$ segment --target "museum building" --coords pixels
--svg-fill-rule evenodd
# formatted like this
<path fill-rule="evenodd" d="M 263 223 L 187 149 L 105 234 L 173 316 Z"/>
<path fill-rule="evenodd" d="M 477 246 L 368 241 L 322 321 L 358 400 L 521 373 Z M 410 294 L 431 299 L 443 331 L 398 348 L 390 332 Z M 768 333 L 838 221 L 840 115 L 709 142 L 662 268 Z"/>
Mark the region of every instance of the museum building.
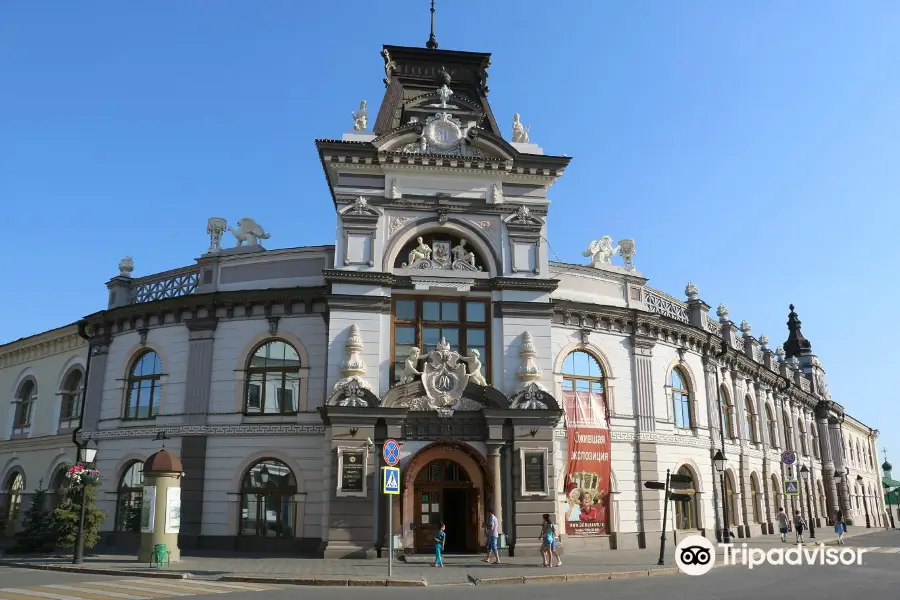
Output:
<path fill-rule="evenodd" d="M 696 286 L 687 284 L 684 301 L 652 288 L 634 265 L 635 241 L 602 237 L 586 245 L 587 265 L 549 261 L 546 233 L 551 188 L 573 159 L 545 154 L 515 114 L 510 141 L 504 137 L 488 102 L 490 54 L 442 50 L 430 42 L 428 48 L 383 47 L 385 95 L 372 125 L 364 102 L 354 114 L 352 132 L 316 143 L 338 222 L 335 246 L 264 249 L 270 236 L 254 219 L 208 219 L 209 248 L 191 266 L 137 278 L 129 256 L 108 284 L 108 307 L 67 327 L 0 346 L 0 386 L 10 401 L 0 424 L 0 532 L 14 534 L 33 489 L 63 487 L 62 467 L 74 457 L 73 439 L 98 445 L 97 466 L 104 476 L 98 502 L 107 515 L 102 543 L 107 550 L 133 551 L 137 546 L 143 490 L 143 462 L 163 445 L 183 461 L 180 547 L 341 557 L 376 556 L 392 538 L 401 552 L 429 552 L 435 528 L 446 522 L 449 552 L 482 551 L 488 510 L 499 517 L 503 552 L 536 551 L 543 512 L 560 524 L 564 552 L 591 547 L 626 549 L 656 544 L 664 517 L 662 493 L 643 484 L 679 474 L 678 490 L 692 500 L 671 504 L 666 528 L 717 538 L 727 509 L 729 528 L 743 538 L 772 534 L 777 507 L 798 508 L 822 524 L 838 510 L 879 527 L 886 523 L 875 442 L 878 432 L 853 419 L 828 394 L 823 370 L 791 306 L 784 344 L 774 349 L 720 305 L 713 319 Z M 388 503 L 380 493 L 383 443 L 390 438 L 400 441 L 401 489 L 388 525 Z M 729 460 L 720 475 L 712 460 L 718 450 Z M 786 449 L 798 456 L 791 466 L 781 459 Z"/>

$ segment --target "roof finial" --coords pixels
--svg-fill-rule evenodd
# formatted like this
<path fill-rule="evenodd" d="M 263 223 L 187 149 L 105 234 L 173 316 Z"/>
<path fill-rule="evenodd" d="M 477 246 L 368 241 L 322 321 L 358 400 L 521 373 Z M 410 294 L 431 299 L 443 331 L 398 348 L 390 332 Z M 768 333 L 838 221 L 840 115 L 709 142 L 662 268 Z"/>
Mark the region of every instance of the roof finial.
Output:
<path fill-rule="evenodd" d="M 427 41 L 426 46 L 429 49 L 438 49 L 438 43 L 435 36 L 435 30 L 434 26 L 435 22 L 435 0 L 431 0 L 431 28 L 429 40 Z"/>

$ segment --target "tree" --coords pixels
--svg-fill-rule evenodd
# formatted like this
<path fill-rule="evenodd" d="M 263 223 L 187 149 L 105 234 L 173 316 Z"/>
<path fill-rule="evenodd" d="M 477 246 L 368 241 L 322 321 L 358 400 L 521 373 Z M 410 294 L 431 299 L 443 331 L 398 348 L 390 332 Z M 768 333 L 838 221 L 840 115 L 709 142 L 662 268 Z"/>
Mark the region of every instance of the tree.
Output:
<path fill-rule="evenodd" d="M 54 550 L 56 534 L 53 528 L 53 521 L 51 512 L 46 509 L 47 495 L 45 489 L 37 489 L 31 500 L 31 505 L 24 518 L 24 529 L 16 534 L 16 542 L 11 551 L 15 553 L 32 553 L 49 552 Z"/>
<path fill-rule="evenodd" d="M 80 516 L 81 506 L 82 486 L 74 483 L 68 483 L 65 488 L 64 499 L 53 512 L 52 521 L 58 547 L 66 549 L 74 549 Z M 84 523 L 83 539 L 84 549 L 90 549 L 97 545 L 100 539 L 100 530 L 106 516 L 104 512 L 98 509 L 95 505 L 97 490 L 97 485 L 86 485 L 86 507 Z"/>

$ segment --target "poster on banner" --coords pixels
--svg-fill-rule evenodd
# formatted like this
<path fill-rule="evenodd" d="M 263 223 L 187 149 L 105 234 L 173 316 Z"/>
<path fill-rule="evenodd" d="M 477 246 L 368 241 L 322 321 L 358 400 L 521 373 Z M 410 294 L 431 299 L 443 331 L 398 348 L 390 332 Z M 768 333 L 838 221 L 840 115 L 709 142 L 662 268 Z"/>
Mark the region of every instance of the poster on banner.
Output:
<path fill-rule="evenodd" d="M 181 487 L 171 487 L 167 489 L 166 500 L 166 518 L 164 531 L 166 534 L 179 533 L 180 529 L 181 497 Z"/>
<path fill-rule="evenodd" d="M 603 535 L 608 533 L 610 478 L 611 471 L 610 456 L 611 443 L 605 399 L 601 393 L 568 391 L 563 393 L 566 415 L 567 437 L 567 458 L 565 488 L 567 505 L 565 526 L 566 534 L 578 536 Z"/>
<path fill-rule="evenodd" d="M 153 533 L 155 525 L 156 499 L 156 486 L 144 486 L 142 495 L 141 516 L 141 531 L 145 533 Z"/>

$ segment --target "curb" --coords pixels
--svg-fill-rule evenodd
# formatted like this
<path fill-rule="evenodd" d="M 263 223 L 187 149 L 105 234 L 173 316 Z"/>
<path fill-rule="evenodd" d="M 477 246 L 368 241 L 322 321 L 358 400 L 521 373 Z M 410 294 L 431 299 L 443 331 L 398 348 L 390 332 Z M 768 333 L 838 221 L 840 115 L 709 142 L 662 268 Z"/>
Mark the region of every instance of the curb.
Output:
<path fill-rule="evenodd" d="M 155 572 L 125 570 L 72 566 L 40 564 L 36 564 L 15 562 L 0 562 L 0 566 L 37 570 L 77 573 L 83 573 L 101 575 L 155 578 L 174 579 L 187 579 L 194 576 L 189 573 L 177 573 L 161 571 Z"/>
<path fill-rule="evenodd" d="M 678 574 L 680 570 L 676 567 L 667 567 L 666 568 L 630 571 L 626 571 L 599 573 L 588 573 L 561 575 L 542 575 L 511 577 L 479 578 L 469 575 L 469 580 L 475 585 L 535 584 L 546 583 L 559 583 L 638 578 Z"/>
<path fill-rule="evenodd" d="M 424 580 L 382 579 L 323 578 L 261 577 L 221 576 L 216 581 L 243 583 L 253 583 L 301 586 L 358 587 L 425 587 L 429 584 Z"/>

